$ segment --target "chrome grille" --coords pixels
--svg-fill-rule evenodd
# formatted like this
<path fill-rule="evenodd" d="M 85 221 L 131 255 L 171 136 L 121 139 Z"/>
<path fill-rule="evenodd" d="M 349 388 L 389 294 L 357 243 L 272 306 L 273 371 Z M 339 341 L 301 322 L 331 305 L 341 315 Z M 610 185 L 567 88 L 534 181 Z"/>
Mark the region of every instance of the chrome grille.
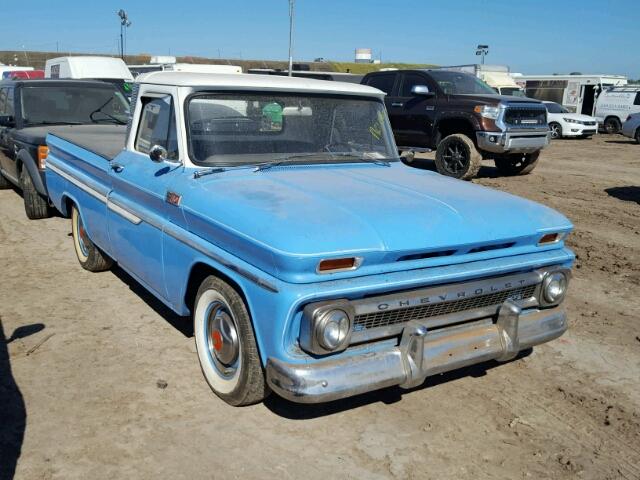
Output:
<path fill-rule="evenodd" d="M 413 320 L 417 320 L 444 315 L 501 304 L 508 299 L 520 300 L 528 298 L 534 295 L 537 286 L 536 284 L 515 288 L 469 298 L 465 298 L 447 302 L 433 303 L 398 309 L 356 315 L 354 321 L 354 332 L 362 330 L 399 324 Z"/>

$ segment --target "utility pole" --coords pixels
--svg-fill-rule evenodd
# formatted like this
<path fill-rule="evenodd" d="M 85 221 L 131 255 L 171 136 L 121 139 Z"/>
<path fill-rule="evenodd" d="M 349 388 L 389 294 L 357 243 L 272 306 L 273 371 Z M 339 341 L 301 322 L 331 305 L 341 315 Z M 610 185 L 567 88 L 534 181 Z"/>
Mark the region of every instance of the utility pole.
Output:
<path fill-rule="evenodd" d="M 128 14 L 122 9 L 115 13 L 117 14 L 120 19 L 120 55 L 123 60 L 125 56 L 125 45 L 126 29 L 131 26 L 131 22 L 128 18 Z"/>
<path fill-rule="evenodd" d="M 295 0 L 289 0 L 289 57 L 288 76 L 292 76 L 293 64 L 293 33 L 294 11 L 294 6 Z"/>
<path fill-rule="evenodd" d="M 485 57 L 489 52 L 489 45 L 479 44 L 476 48 L 476 53 L 474 53 L 478 56 L 479 54 L 481 57 L 481 64 L 485 64 Z"/>

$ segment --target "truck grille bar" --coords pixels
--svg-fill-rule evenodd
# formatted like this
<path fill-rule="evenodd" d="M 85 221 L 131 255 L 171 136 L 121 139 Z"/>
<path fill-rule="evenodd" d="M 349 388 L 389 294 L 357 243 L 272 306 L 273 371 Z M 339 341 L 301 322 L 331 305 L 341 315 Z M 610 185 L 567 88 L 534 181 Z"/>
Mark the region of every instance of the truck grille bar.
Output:
<path fill-rule="evenodd" d="M 423 319 L 491 306 L 498 306 L 507 300 L 520 300 L 529 298 L 534 295 L 537 284 L 509 289 L 474 297 L 436 303 L 432 303 L 416 306 L 356 315 L 354 321 L 354 330 L 359 331 L 368 329 L 388 326 Z"/>

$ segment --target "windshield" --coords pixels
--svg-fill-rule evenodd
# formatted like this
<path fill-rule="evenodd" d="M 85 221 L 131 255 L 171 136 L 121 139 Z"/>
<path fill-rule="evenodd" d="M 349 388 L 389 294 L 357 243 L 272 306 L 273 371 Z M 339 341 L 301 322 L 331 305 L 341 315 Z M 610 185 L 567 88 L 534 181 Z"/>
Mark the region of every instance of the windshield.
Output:
<path fill-rule="evenodd" d="M 524 91 L 517 87 L 502 87 L 501 86 L 500 91 L 502 95 L 507 95 L 521 97 L 525 97 L 525 95 Z"/>
<path fill-rule="evenodd" d="M 373 99 L 355 99 L 351 97 L 331 97 L 323 95 L 231 93 L 205 94 L 192 97 L 188 105 L 188 124 L 190 151 L 195 162 L 211 165 L 232 165 L 290 161 L 309 163 L 349 161 L 368 161 L 396 159 L 397 155 L 383 102 Z"/>
<path fill-rule="evenodd" d="M 449 95 L 456 94 L 496 94 L 495 90 L 481 80 L 474 76 L 466 73 L 446 71 L 434 71 L 432 70 L 428 73 L 433 77 L 445 94 Z"/>
<path fill-rule="evenodd" d="M 544 103 L 544 104 L 546 108 L 549 113 L 570 113 L 565 108 L 558 104 L 554 102 Z"/>
<path fill-rule="evenodd" d="M 21 100 L 22 116 L 25 123 L 30 125 L 47 124 L 78 124 L 109 123 L 126 124 L 129 112 L 129 105 L 123 94 L 113 88 L 101 88 L 82 86 L 66 85 L 64 86 L 26 86 L 21 89 Z"/>

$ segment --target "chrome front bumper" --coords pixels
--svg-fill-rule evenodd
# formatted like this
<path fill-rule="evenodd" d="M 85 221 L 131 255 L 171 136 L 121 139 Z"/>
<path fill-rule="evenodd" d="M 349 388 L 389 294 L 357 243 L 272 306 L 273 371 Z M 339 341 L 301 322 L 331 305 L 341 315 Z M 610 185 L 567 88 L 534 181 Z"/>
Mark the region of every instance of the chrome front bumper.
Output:
<path fill-rule="evenodd" d="M 545 130 L 543 131 L 525 131 L 521 132 L 515 131 L 503 132 L 488 132 L 482 131 L 476 132 L 477 144 L 479 149 L 484 151 L 496 153 L 532 153 L 545 147 L 549 144 L 551 137 L 550 131 Z"/>
<path fill-rule="evenodd" d="M 281 396 L 294 402 L 307 403 L 326 402 L 396 385 L 406 388 L 420 386 L 428 376 L 490 360 L 506 361 L 513 358 L 522 350 L 554 339 L 562 335 L 567 329 L 566 313 L 562 307 L 539 310 L 522 311 L 514 302 L 507 300 L 500 308 L 496 323 L 488 319 L 452 327 L 430 331 L 418 321 L 409 322 L 403 331 L 399 345 L 382 350 L 344 356 L 338 359 L 329 359 L 300 364 L 286 363 L 270 357 L 267 362 L 266 375 L 270 387 Z"/>

